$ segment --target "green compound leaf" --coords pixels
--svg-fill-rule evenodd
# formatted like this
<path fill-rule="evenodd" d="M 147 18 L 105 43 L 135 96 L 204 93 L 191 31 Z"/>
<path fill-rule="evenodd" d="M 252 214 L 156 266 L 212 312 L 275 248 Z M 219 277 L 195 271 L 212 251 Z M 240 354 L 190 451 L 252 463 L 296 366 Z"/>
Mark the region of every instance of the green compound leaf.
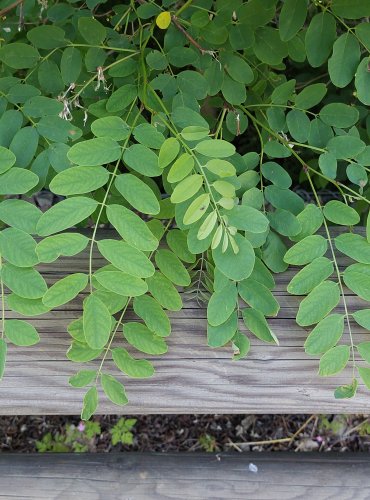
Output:
<path fill-rule="evenodd" d="M 140 323 L 126 323 L 123 328 L 123 332 L 126 339 L 128 343 L 140 351 L 147 354 L 156 355 L 160 355 L 166 353 L 168 348 L 163 338 L 157 335 L 151 331 L 144 325 Z"/>
<path fill-rule="evenodd" d="M 346 173 L 349 180 L 353 183 L 361 187 L 362 189 L 368 182 L 368 177 L 367 170 L 361 165 L 357 163 L 353 163 L 349 165 L 348 165 L 346 169 Z"/>
<path fill-rule="evenodd" d="M 130 127 L 120 117 L 116 116 L 107 116 L 98 119 L 92 122 L 91 126 L 91 130 L 93 134 L 97 137 L 107 137 L 116 141 L 121 141 L 128 138 L 130 134 Z"/>
<path fill-rule="evenodd" d="M 127 398 L 124 386 L 114 377 L 110 375 L 101 374 L 101 384 L 105 394 L 108 398 L 111 401 L 115 404 L 122 406 L 128 404 L 128 398 Z"/>
<path fill-rule="evenodd" d="M 173 162 L 176 158 L 180 150 L 180 145 L 177 139 L 170 137 L 164 141 L 160 149 L 158 162 L 161 169 L 165 168 Z"/>
<path fill-rule="evenodd" d="M 324 207 L 323 212 L 326 219 L 336 224 L 349 226 L 357 224 L 360 220 L 359 214 L 351 207 L 341 202 L 336 200 L 332 200 L 327 203 Z"/>
<path fill-rule="evenodd" d="M 343 17 L 349 19 L 358 19 L 370 16 L 370 6 L 366 0 L 359 0 L 355 2 L 351 2 L 350 0 L 333 0 L 331 7 L 333 12 L 338 16 Z"/>
<path fill-rule="evenodd" d="M 366 264 L 370 264 L 370 244 L 365 238 L 360 235 L 351 233 L 345 233 L 340 235 L 335 238 L 335 245 L 338 250 L 356 261 Z"/>
<path fill-rule="evenodd" d="M 342 336 L 344 329 L 344 315 L 336 314 L 331 314 L 319 322 L 309 335 L 306 340 L 304 345 L 306 353 L 310 355 L 316 355 L 323 354 L 331 348 L 335 346 Z"/>
<path fill-rule="evenodd" d="M 63 82 L 68 87 L 71 83 L 76 82 L 81 72 L 82 66 L 82 59 L 81 52 L 77 48 L 73 47 L 67 47 L 63 52 L 61 59 L 60 69 Z"/>
<path fill-rule="evenodd" d="M 137 87 L 132 84 L 123 85 L 113 92 L 107 101 L 106 108 L 109 113 L 115 113 L 123 110 L 127 108 L 134 100 L 137 96 Z"/>
<path fill-rule="evenodd" d="M 230 53 L 224 55 L 223 59 L 225 63 L 225 68 L 228 73 L 232 79 L 238 82 L 245 84 L 250 84 L 254 79 L 254 74 L 252 69 L 248 63 L 244 60 L 236 55 Z"/>
<path fill-rule="evenodd" d="M 333 16 L 326 12 L 321 12 L 313 17 L 307 30 L 305 38 L 305 47 L 308 61 L 311 66 L 316 68 L 322 65 L 328 58 L 331 52 L 336 36 L 336 23 Z"/>
<path fill-rule="evenodd" d="M 39 261 L 36 251 L 36 241 L 28 234 L 16 228 L 8 228 L 0 231 L 0 253 L 3 258 L 15 266 L 20 267 L 31 267 L 37 264 Z"/>
<path fill-rule="evenodd" d="M 311 235 L 306 237 L 297 243 L 287 251 L 284 257 L 284 261 L 289 264 L 294 265 L 303 265 L 307 264 L 311 262 L 315 259 L 322 256 L 326 253 L 328 246 L 327 240 L 320 235 Z"/>
<path fill-rule="evenodd" d="M 304 110 L 308 110 L 320 103 L 326 94 L 327 90 L 326 85 L 322 83 L 317 83 L 304 88 L 297 96 L 295 102 L 297 107 Z"/>
<path fill-rule="evenodd" d="M 70 161 L 78 165 L 85 166 L 98 166 L 116 161 L 121 157 L 121 149 L 118 143 L 112 139 L 107 137 L 100 137 L 98 138 L 90 139 L 76 144 L 68 151 L 67 156 Z"/>
<path fill-rule="evenodd" d="M 171 324 L 167 315 L 158 302 L 152 297 L 148 295 L 142 295 L 142 296 L 134 298 L 133 304 L 133 308 L 136 315 L 143 319 L 148 328 L 157 335 L 163 337 L 170 335 L 171 331 Z"/>
<path fill-rule="evenodd" d="M 370 58 L 365 56 L 360 63 L 356 71 L 355 81 L 355 85 L 357 93 L 357 97 L 359 101 L 366 105 L 370 105 L 370 91 L 369 89 L 370 75 L 367 69 L 369 64 Z"/>
<path fill-rule="evenodd" d="M 357 345 L 357 349 L 360 355 L 366 362 L 370 363 L 370 342 L 363 342 Z"/>
<path fill-rule="evenodd" d="M 155 270 L 154 266 L 145 254 L 139 250 L 124 242 L 110 239 L 102 240 L 97 242 L 98 247 L 101 254 L 118 269 L 129 275 L 139 278 L 146 278 L 151 276 L 154 274 Z"/>
<path fill-rule="evenodd" d="M 49 263 L 54 261 L 61 256 L 73 256 L 79 253 L 85 249 L 89 242 L 89 239 L 84 235 L 77 233 L 69 233 L 65 233 L 59 234 L 42 239 L 36 246 L 36 251 L 39 261 L 42 262 Z"/>
<path fill-rule="evenodd" d="M 370 369 L 368 368 L 360 367 L 358 366 L 357 368 L 361 378 L 367 388 L 370 389 Z"/>
<path fill-rule="evenodd" d="M 194 167 L 194 159 L 191 155 L 187 153 L 183 153 L 173 164 L 169 170 L 167 178 L 168 182 L 173 183 L 181 181 L 190 174 Z"/>
<path fill-rule="evenodd" d="M 96 371 L 94 370 L 81 370 L 69 378 L 69 384 L 73 387 L 79 388 L 84 387 L 92 383 L 96 376 Z"/>
<path fill-rule="evenodd" d="M 270 27 L 259 27 L 255 33 L 255 43 L 253 48 L 256 56 L 260 61 L 269 65 L 278 65 L 282 63 L 283 58 L 287 55 L 288 51 L 287 46 L 280 38 L 278 30 L 276 30 Z"/>
<path fill-rule="evenodd" d="M 175 229 L 167 232 L 166 236 L 166 240 L 169 247 L 177 256 L 181 261 L 188 263 L 194 263 L 196 259 L 195 255 L 188 250 L 187 243 L 187 238 L 185 234 L 181 231 L 177 229 Z"/>
<path fill-rule="evenodd" d="M 20 297 L 28 299 L 37 299 L 43 297 L 47 290 L 47 286 L 44 279 L 39 272 L 32 268 L 22 268 L 14 266 L 11 263 L 7 263 L 2 266 L 1 273 L 2 279 L 5 285 L 13 292 Z"/>
<path fill-rule="evenodd" d="M 61 46 L 66 43 L 65 38 L 65 34 L 64 30 L 56 26 L 49 26 L 43 25 L 31 29 L 27 34 L 28 39 L 35 47 L 43 49 L 53 49 Z"/>
<path fill-rule="evenodd" d="M 366 329 L 370 330 L 370 309 L 362 309 L 364 310 L 360 310 L 353 313 L 352 314 L 353 319 L 361 326 Z"/>
<path fill-rule="evenodd" d="M 31 117 L 40 117 L 52 115 L 59 115 L 63 110 L 63 104 L 53 99 L 42 96 L 37 95 L 37 96 L 32 97 L 26 101 L 23 107 L 24 113 Z M 20 86 L 24 88 L 24 85 Z"/>
<path fill-rule="evenodd" d="M 228 142 L 223 140 L 217 139 L 207 140 L 199 142 L 194 149 L 199 153 L 210 158 L 223 158 L 232 156 L 235 152 L 235 146 Z"/>
<path fill-rule="evenodd" d="M 41 236 L 48 236 L 72 227 L 90 216 L 94 212 L 98 205 L 98 202 L 90 198 L 78 196 L 66 199 L 56 204 L 41 216 L 37 224 L 37 233 Z"/>
<path fill-rule="evenodd" d="M 345 284 L 349 288 L 361 298 L 365 300 L 370 301 L 370 265 L 362 264 L 353 264 L 346 268 L 343 275 L 343 279 Z"/>
<path fill-rule="evenodd" d="M 361 367 L 357 367 L 359 374 L 362 380 L 368 389 L 370 389 L 370 368 Z"/>
<path fill-rule="evenodd" d="M 262 260 L 270 270 L 276 273 L 283 272 L 288 268 L 288 264 L 284 262 L 284 256 L 286 253 L 287 249 L 285 245 L 277 234 L 271 231 L 267 236 L 266 241 L 262 249 Z"/>
<path fill-rule="evenodd" d="M 320 117 L 323 122 L 329 125 L 341 128 L 347 128 L 352 126 L 358 121 L 359 117 L 359 113 L 357 109 L 351 106 L 341 103 L 332 103 L 323 107 L 320 112 Z"/>
<path fill-rule="evenodd" d="M 328 151 L 334 155 L 338 159 L 354 158 L 362 152 L 365 148 L 365 144 L 360 138 L 347 135 L 342 135 L 331 138 L 328 143 L 327 146 Z"/>
<path fill-rule="evenodd" d="M 86 288 L 88 281 L 88 276 L 82 273 L 76 273 L 65 277 L 58 281 L 48 289 L 42 299 L 44 305 L 50 309 L 58 307 L 74 299 L 80 292 Z"/>
<path fill-rule="evenodd" d="M 187 270 L 178 257 L 174 253 L 169 250 L 165 249 L 159 249 L 155 254 L 155 260 L 156 264 L 161 272 L 171 281 L 178 286 L 187 286 L 190 284 L 191 280 L 190 276 Z"/>
<path fill-rule="evenodd" d="M 332 153 L 326 152 L 328 153 L 324 153 L 319 156 L 319 166 L 323 174 L 328 177 L 332 179 L 335 179 L 337 172 L 337 160 L 336 156 Z"/>
<path fill-rule="evenodd" d="M 109 172 L 103 167 L 95 166 L 97 167 L 73 167 L 63 171 L 54 177 L 49 186 L 51 191 L 57 194 L 65 196 L 72 195 L 89 193 L 105 185 L 109 179 Z"/>
<path fill-rule="evenodd" d="M 78 26 L 79 32 L 82 36 L 88 43 L 93 45 L 97 45 L 101 44 L 104 40 L 106 36 L 106 30 L 104 26 L 94 18 L 86 17 L 80 17 L 78 20 Z"/>
<path fill-rule="evenodd" d="M 5 320 L 5 334 L 8 340 L 14 344 L 18 346 L 30 346 L 38 343 L 40 339 L 39 335 L 34 327 L 29 323 L 25 321 L 21 320 Z"/>
<path fill-rule="evenodd" d="M 38 176 L 32 172 L 21 168 L 12 167 L 12 168 L 8 170 L 0 175 L 0 195 L 6 195 L 25 194 L 33 188 L 38 184 L 39 180 Z"/>
<path fill-rule="evenodd" d="M 83 327 L 83 317 L 77 318 L 79 319 L 74 320 L 70 323 L 69 324 L 67 328 L 68 333 L 70 334 L 72 338 L 82 343 L 86 343 L 85 334 L 84 336 Z"/>
<path fill-rule="evenodd" d="M 279 304 L 272 294 L 270 290 L 262 284 L 251 278 L 249 278 L 238 283 L 238 291 L 241 298 L 254 309 L 261 312 L 264 316 L 276 316 L 280 308 Z"/>
<path fill-rule="evenodd" d="M 343 370 L 347 364 L 349 360 L 350 352 L 350 347 L 345 345 L 341 345 L 332 348 L 323 355 L 320 360 L 319 367 L 319 376 L 331 376 L 335 375 Z"/>
<path fill-rule="evenodd" d="M 134 138 L 140 143 L 149 148 L 160 149 L 165 139 L 162 133 L 157 130 L 155 126 L 151 125 L 148 123 L 143 123 L 134 128 L 133 134 Z"/>
<path fill-rule="evenodd" d="M 13 293 L 6 296 L 6 302 L 11 309 L 16 312 L 23 315 L 28 317 L 37 316 L 45 313 L 49 311 L 49 308 L 44 305 L 41 298 L 37 299 L 28 299 L 20 297 Z"/>
<path fill-rule="evenodd" d="M 2 146 L 0 146 L 0 174 L 2 174 L 8 170 L 14 165 L 16 161 L 16 157 L 13 152 L 7 149 Z"/>
<path fill-rule="evenodd" d="M 318 285 L 332 275 L 334 271 L 333 263 L 327 257 L 318 257 L 307 265 L 294 276 L 288 285 L 287 290 L 290 293 L 294 295 L 304 295 L 310 292 Z"/>
<path fill-rule="evenodd" d="M 234 336 L 236 332 L 238 327 L 238 323 L 237 312 L 233 312 L 227 321 L 217 326 L 213 326 L 208 323 L 207 326 L 207 341 L 209 346 L 214 348 L 221 347 L 228 343 Z"/>
<path fill-rule="evenodd" d="M 229 161 L 220 159 L 213 159 L 209 161 L 208 161 L 205 166 L 209 171 L 218 176 L 222 178 L 225 177 L 231 177 L 235 175 L 236 173 L 235 167 Z"/>
<path fill-rule="evenodd" d="M 287 210 L 297 216 L 304 208 L 304 203 L 302 198 L 298 195 L 292 191 L 288 189 L 282 189 L 274 185 L 270 185 L 265 188 L 264 193 L 267 200 L 273 207 L 282 209 Z"/>
<path fill-rule="evenodd" d="M 181 310 L 182 306 L 182 300 L 180 295 L 171 281 L 162 274 L 157 271 L 154 275 L 146 280 L 147 285 L 148 289 L 151 294 L 159 303 L 163 308 L 173 311 L 177 311 Z"/>
<path fill-rule="evenodd" d="M 213 293 L 209 301 L 207 309 L 207 318 L 209 325 L 213 326 L 217 326 L 225 323 L 234 311 L 237 304 L 237 289 L 235 283 L 230 282 L 220 290 Z"/>
<path fill-rule="evenodd" d="M 284 236 L 294 236 L 301 232 L 302 227 L 297 217 L 290 212 L 286 210 L 282 209 L 278 209 L 268 215 L 268 218 L 270 222 L 270 225 L 275 231 Z"/>
<path fill-rule="evenodd" d="M 183 225 L 189 225 L 194 223 L 201 219 L 206 212 L 210 203 L 210 196 L 207 192 L 197 197 L 190 205 L 185 213 L 183 220 Z"/>
<path fill-rule="evenodd" d="M 326 315 L 330 313 L 333 308 L 337 306 L 340 299 L 340 293 L 338 284 L 331 281 L 323 281 L 310 292 L 306 298 L 304 298 L 300 304 L 296 320 L 299 326 L 308 326 L 320 322 Z"/>
<path fill-rule="evenodd" d="M 262 284 L 268 289 L 273 290 L 275 286 L 275 281 L 273 276 L 261 260 L 257 256 L 255 262 L 252 274 L 249 277 Z"/>
<path fill-rule="evenodd" d="M 146 293 L 148 289 L 148 287 L 144 280 L 124 273 L 120 271 L 100 271 L 94 275 L 97 281 L 106 289 L 116 294 L 121 295 L 127 297 L 133 297 L 142 295 Z"/>
<path fill-rule="evenodd" d="M 341 88 L 346 87 L 352 80 L 355 75 L 360 59 L 360 46 L 355 36 L 351 33 L 347 32 L 340 36 L 335 42 L 333 46 L 333 53 L 328 62 L 328 68 L 330 79 L 335 86 Z"/>
<path fill-rule="evenodd" d="M 249 277 L 252 273 L 255 262 L 255 253 L 252 246 L 248 240 L 239 234 L 236 233 L 235 240 L 239 248 L 239 252 L 236 255 L 230 245 L 223 254 L 221 246 L 219 246 L 213 250 L 213 257 L 216 265 L 221 272 L 230 279 L 236 281 L 240 281 Z"/>
<path fill-rule="evenodd" d="M 107 308 L 101 300 L 93 294 L 85 299 L 83 307 L 83 329 L 85 338 L 87 343 L 92 349 L 97 350 L 102 349 L 106 344 L 110 335 L 112 322 L 111 321 L 111 316 Z"/>
<path fill-rule="evenodd" d="M 159 214 L 160 206 L 157 198 L 151 188 L 141 180 L 132 174 L 122 174 L 116 177 L 115 186 L 121 194 L 134 208 L 143 213 L 153 215 Z"/>
<path fill-rule="evenodd" d="M 259 311 L 252 308 L 245 308 L 242 312 L 243 322 L 244 320 L 245 325 L 251 333 L 261 340 L 265 342 L 272 343 L 279 345 L 279 342 L 276 336 L 272 331 L 269 326 L 262 312 Z"/>
<path fill-rule="evenodd" d="M 154 375 L 155 371 L 153 365 L 149 361 L 141 359 L 139 360 L 134 359 L 128 352 L 128 351 L 122 348 L 116 348 L 112 350 L 112 358 L 118 369 L 132 378 L 148 378 Z"/>
<path fill-rule="evenodd" d="M 233 354 L 233 358 L 232 359 L 236 361 L 241 359 L 247 356 L 249 352 L 250 348 L 250 341 L 248 337 L 244 334 L 239 332 L 237 332 L 232 339 L 232 344 L 234 352 Z"/>
<path fill-rule="evenodd" d="M 347 385 L 340 386 L 334 390 L 334 397 L 337 399 L 345 399 L 354 397 L 356 393 L 358 387 L 358 383 L 357 379 L 353 379 L 352 383 Z"/>
<path fill-rule="evenodd" d="M 236 227 L 238 229 L 251 232 L 252 233 L 263 233 L 267 230 L 269 225 L 269 221 L 267 217 L 261 212 L 252 207 L 245 205 L 237 205 L 227 212 L 227 214 L 229 225 Z"/>
<path fill-rule="evenodd" d="M 66 354 L 67 358 L 71 361 L 76 362 L 87 362 L 96 359 L 101 353 L 103 349 L 92 349 L 84 342 L 77 341 L 73 341 L 71 345 Z"/>
<path fill-rule="evenodd" d="M 40 56 L 37 50 L 29 45 L 22 43 L 11 43 L 3 46 L 0 50 L 0 60 L 7 66 L 14 69 L 24 69 L 33 67 L 37 62 L 39 60 Z"/>
<path fill-rule="evenodd" d="M 292 184 L 292 180 L 290 176 L 285 169 L 275 162 L 267 162 L 262 165 L 261 171 L 264 178 L 270 181 L 274 184 L 280 188 L 284 189 L 288 189 Z"/>
<path fill-rule="evenodd" d="M 298 221 L 301 225 L 301 231 L 297 235 L 289 237 L 293 241 L 299 241 L 303 239 L 307 236 L 314 234 L 322 225 L 323 221 L 323 215 L 321 210 L 317 206 L 312 204 L 308 204 L 297 216 Z"/>
<path fill-rule="evenodd" d="M 153 177 L 160 176 L 162 173 L 158 160 L 158 156 L 149 148 L 141 144 L 135 144 L 126 149 L 123 155 L 123 161 L 132 169 L 145 176 L 149 177 Z"/>
<path fill-rule="evenodd" d="M 97 388 L 95 387 L 91 387 L 87 392 L 84 397 L 83 404 L 83 408 L 81 414 L 81 419 L 87 421 L 85 420 L 89 420 L 96 410 L 98 405 L 98 395 Z"/>
<path fill-rule="evenodd" d="M 283 5 L 280 15 L 279 22 L 279 27 L 280 37 L 282 41 L 288 41 L 292 39 L 301 28 L 305 21 L 307 13 L 307 0 L 286 0 Z"/>
<path fill-rule="evenodd" d="M 142 219 L 130 210 L 123 206 L 117 205 L 109 205 L 107 208 L 107 216 L 109 221 L 115 228 L 123 239 L 132 246 L 143 251 L 154 251 L 158 246 L 158 241 L 146 224 Z"/>
<path fill-rule="evenodd" d="M 182 180 L 179 184 L 177 184 L 171 196 L 171 203 L 180 203 L 187 200 L 191 198 L 199 191 L 203 184 L 203 176 L 199 174 L 194 174 Z"/>

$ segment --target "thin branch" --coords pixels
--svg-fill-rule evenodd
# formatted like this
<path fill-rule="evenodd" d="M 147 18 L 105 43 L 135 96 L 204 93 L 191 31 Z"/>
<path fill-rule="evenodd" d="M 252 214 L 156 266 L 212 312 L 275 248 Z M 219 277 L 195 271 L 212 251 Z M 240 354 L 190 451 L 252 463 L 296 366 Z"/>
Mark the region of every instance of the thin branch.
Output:
<path fill-rule="evenodd" d="M 5 15 L 6 13 L 15 8 L 24 1 L 22 0 L 16 0 L 16 1 L 7 7 L 6 7 L 1 10 L 0 11 L 0 17 Z"/>
<path fill-rule="evenodd" d="M 208 54 L 213 55 L 214 51 L 206 49 L 205 49 L 188 33 L 178 21 L 177 17 L 173 14 L 171 17 L 172 24 L 173 23 L 178 30 L 185 36 L 190 43 L 200 51 L 202 55 Z"/>

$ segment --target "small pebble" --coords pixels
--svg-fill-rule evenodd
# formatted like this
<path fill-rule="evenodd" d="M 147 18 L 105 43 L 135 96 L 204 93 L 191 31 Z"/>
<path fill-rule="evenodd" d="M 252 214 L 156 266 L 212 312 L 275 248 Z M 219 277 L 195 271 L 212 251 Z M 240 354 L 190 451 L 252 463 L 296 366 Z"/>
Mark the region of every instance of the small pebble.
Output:
<path fill-rule="evenodd" d="M 249 471 L 254 473 L 258 473 L 258 468 L 255 464 L 251 463 L 249 465 Z"/>

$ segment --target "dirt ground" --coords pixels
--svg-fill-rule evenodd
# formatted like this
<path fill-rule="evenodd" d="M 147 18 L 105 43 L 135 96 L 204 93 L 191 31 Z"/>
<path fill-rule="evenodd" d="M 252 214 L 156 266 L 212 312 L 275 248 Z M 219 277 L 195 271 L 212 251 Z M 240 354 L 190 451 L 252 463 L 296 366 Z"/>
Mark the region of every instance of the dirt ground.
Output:
<path fill-rule="evenodd" d="M 316 451 L 368 451 L 370 443 L 370 418 L 362 415 L 198 415 L 152 415 L 150 416 L 129 416 L 138 419 L 132 429 L 131 444 L 112 444 L 112 429 L 121 417 L 117 416 L 97 416 L 92 420 L 98 425 L 88 428 L 76 417 L 39 416 L 35 417 L 0 417 L 0 452 L 10 452 L 57 451 L 45 446 L 38 446 L 37 442 L 48 442 L 56 440 L 63 445 L 58 451 L 80 451 L 99 452 L 122 451 L 151 451 L 155 452 L 184 451 L 192 452 L 203 451 L 215 452 L 228 451 Z M 81 443 L 79 449 L 72 445 L 70 441 Z"/>

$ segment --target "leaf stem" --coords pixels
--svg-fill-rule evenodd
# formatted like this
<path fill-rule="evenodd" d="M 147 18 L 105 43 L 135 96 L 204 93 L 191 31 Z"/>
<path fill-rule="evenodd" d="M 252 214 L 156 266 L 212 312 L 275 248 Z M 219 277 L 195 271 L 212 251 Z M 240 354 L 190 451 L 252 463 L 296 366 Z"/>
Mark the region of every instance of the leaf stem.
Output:
<path fill-rule="evenodd" d="M 126 304 L 118 319 L 114 329 L 111 335 L 111 337 L 106 347 L 105 348 L 105 352 L 102 359 L 98 369 L 95 381 L 97 385 L 98 379 L 101 374 L 103 366 L 109 352 L 110 352 L 112 344 L 119 327 L 122 323 L 125 314 L 130 303 L 133 298 L 131 295 L 127 300 Z M 166 224 L 163 234 L 161 238 L 162 239 L 171 225 L 173 220 L 172 218 L 168 220 L 167 226 Z M 151 259 L 156 250 L 154 250 L 149 254 L 149 259 Z"/>
<path fill-rule="evenodd" d="M 323 216 L 323 222 L 329 245 L 332 256 L 335 269 L 342 298 L 350 340 L 351 345 L 352 363 L 353 379 L 355 376 L 355 361 L 354 344 L 349 315 L 347 304 L 342 281 L 342 276 L 339 268 L 334 249 L 332 240 L 328 226 L 324 215 L 322 206 L 309 172 L 306 170 L 306 175 L 309 182 L 315 198 L 317 204 Z"/>
<path fill-rule="evenodd" d="M 117 161 L 113 171 L 111 172 L 111 176 L 103 199 L 101 203 L 100 209 L 98 213 L 93 232 L 91 239 L 89 254 L 89 279 L 90 293 L 94 292 L 93 291 L 92 280 L 92 261 L 93 247 L 96 240 L 96 236 L 99 223 L 109 195 L 111 187 L 116 176 L 117 171 L 122 158 L 120 158 Z M 140 110 L 135 117 L 133 122 L 131 126 L 130 132 L 124 143 L 122 147 L 123 151 L 125 149 L 131 136 L 132 132 L 141 113 L 140 114 Z M 131 113 L 135 102 L 134 100 L 128 113 L 128 117 Z"/>

